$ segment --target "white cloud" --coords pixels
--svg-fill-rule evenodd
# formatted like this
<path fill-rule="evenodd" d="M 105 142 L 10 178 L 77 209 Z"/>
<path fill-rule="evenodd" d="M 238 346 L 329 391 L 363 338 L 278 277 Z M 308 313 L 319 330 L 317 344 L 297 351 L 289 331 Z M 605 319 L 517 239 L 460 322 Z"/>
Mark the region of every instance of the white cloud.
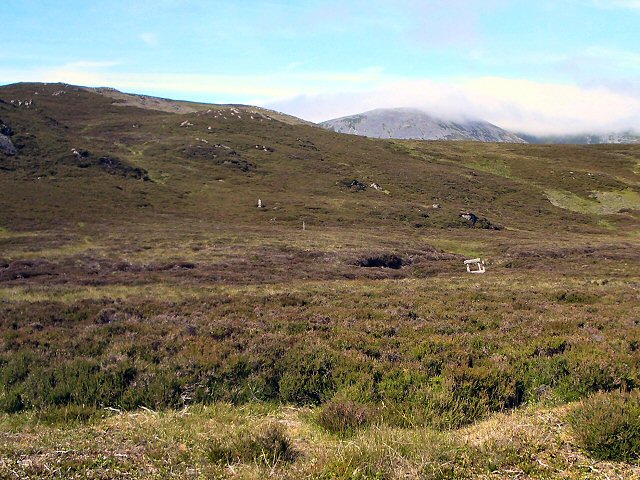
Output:
<path fill-rule="evenodd" d="M 610 2 L 618 6 L 627 8 L 640 9 L 640 1 L 636 0 L 621 0 L 615 1 Z"/>
<path fill-rule="evenodd" d="M 556 133 L 574 133 L 640 127 L 640 97 L 615 93 L 602 87 L 592 88 L 496 77 L 473 78 L 450 81 L 410 80 L 399 79 L 369 90 L 312 95 L 303 95 L 271 103 L 271 107 L 315 121 L 347 115 L 382 107 L 410 107 L 421 108 L 435 115 L 451 118 L 481 118 L 507 129 L 541 134 Z"/>
<path fill-rule="evenodd" d="M 23 81 L 59 82 L 91 86 L 108 86 L 137 93 L 170 91 L 191 94 L 203 94 L 218 95 L 221 101 L 246 101 L 251 98 L 257 101 L 273 100 L 279 98 L 287 98 L 302 92 L 314 94 L 335 91 L 346 86 L 356 86 L 360 89 L 375 86 L 384 75 L 381 67 L 374 67 L 352 72 L 322 72 L 308 73 L 287 71 L 278 73 L 251 75 L 195 74 L 167 73 L 132 73 L 105 69 L 102 67 L 115 66 L 117 62 L 73 62 L 58 67 L 44 68 L 36 68 L 29 70 L 5 70 L 0 67 L 0 83 L 7 83 Z"/>
<path fill-rule="evenodd" d="M 69 63 L 65 64 L 63 68 L 67 69 L 78 70 L 97 69 L 101 69 L 113 67 L 120 65 L 120 62 L 116 61 L 76 61 Z"/>

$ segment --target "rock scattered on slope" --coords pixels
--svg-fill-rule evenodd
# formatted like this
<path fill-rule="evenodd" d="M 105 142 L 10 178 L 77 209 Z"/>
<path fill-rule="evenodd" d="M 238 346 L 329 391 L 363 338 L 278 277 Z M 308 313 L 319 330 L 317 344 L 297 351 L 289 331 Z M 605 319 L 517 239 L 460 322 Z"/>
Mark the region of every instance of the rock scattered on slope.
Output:
<path fill-rule="evenodd" d="M 109 156 L 102 156 L 96 159 L 90 152 L 86 150 L 73 148 L 71 151 L 74 161 L 73 163 L 76 167 L 83 168 L 97 167 L 112 175 L 121 176 L 127 178 L 132 178 L 138 180 L 151 181 L 147 171 L 143 168 L 131 166 L 117 158 Z"/>
<path fill-rule="evenodd" d="M 10 137 L 14 134 L 14 132 L 12 128 L 5 124 L 0 120 L 0 134 Z"/>
<path fill-rule="evenodd" d="M 271 153 L 275 151 L 274 148 L 264 145 L 255 145 L 254 147 L 258 150 Z"/>
<path fill-rule="evenodd" d="M 9 137 L 3 134 L 0 134 L 0 152 L 1 152 L 8 156 L 12 156 L 17 154 L 17 150 Z"/>

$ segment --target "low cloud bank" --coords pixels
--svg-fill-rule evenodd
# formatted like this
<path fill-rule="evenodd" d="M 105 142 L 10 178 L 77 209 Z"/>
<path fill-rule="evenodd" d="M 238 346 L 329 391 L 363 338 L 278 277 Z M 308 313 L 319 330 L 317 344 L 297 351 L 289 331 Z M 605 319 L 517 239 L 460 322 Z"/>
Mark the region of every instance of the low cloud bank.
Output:
<path fill-rule="evenodd" d="M 602 133 L 610 131 L 631 130 L 640 131 L 640 98 L 628 93 L 618 93 L 602 87 L 585 87 L 548 83 L 540 83 L 527 80 L 487 77 L 482 78 L 445 82 L 437 82 L 426 80 L 404 80 L 391 82 L 374 89 L 346 92 L 330 92 L 311 95 L 300 95 L 271 102 L 265 105 L 312 121 L 320 121 L 379 108 L 410 107 L 422 109 L 433 115 L 454 120 L 468 118 L 486 120 L 508 130 L 543 135 L 547 134 Z"/>

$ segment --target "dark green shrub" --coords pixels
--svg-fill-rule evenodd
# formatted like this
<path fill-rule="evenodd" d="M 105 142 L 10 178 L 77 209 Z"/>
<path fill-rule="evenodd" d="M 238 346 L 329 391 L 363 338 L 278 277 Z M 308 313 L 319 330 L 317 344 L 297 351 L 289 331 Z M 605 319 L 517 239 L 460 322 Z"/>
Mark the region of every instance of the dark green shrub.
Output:
<path fill-rule="evenodd" d="M 567 364 L 568 374 L 557 383 L 556 394 L 560 400 L 567 402 L 579 400 L 595 392 L 602 391 L 631 390 L 637 382 L 635 378 L 637 374 L 629 366 L 634 364 L 632 359 L 607 351 L 591 348 L 583 348 L 578 351 L 572 351 L 567 354 Z"/>
<path fill-rule="evenodd" d="M 569 421 L 574 432 L 577 442 L 597 460 L 636 461 L 640 460 L 640 392 L 630 393 L 611 392 L 607 393 L 598 393 L 580 403 L 569 415 Z"/>
<path fill-rule="evenodd" d="M 335 390 L 335 382 L 333 376 L 335 361 L 333 354 L 323 349 L 304 349 L 291 352 L 283 358 L 280 364 L 281 372 L 279 387 L 280 398 L 285 402 L 294 403 L 300 405 L 319 404 L 332 396 Z"/>
<path fill-rule="evenodd" d="M 37 412 L 37 419 L 41 422 L 50 425 L 68 426 L 80 423 L 85 423 L 91 420 L 102 416 L 104 414 L 95 408 L 82 405 L 68 405 L 61 407 L 50 407 Z"/>
<path fill-rule="evenodd" d="M 342 436 L 346 436 L 361 427 L 369 423 L 371 419 L 371 412 L 369 407 L 349 400 L 333 400 L 324 404 L 321 408 L 316 418 L 316 423 L 328 431 Z"/>
<path fill-rule="evenodd" d="M 545 341 L 535 345 L 532 352 L 531 357 L 551 357 L 562 354 L 570 347 L 566 339 L 562 338 L 552 338 Z"/>
<path fill-rule="evenodd" d="M 458 426 L 470 423 L 480 419 L 490 413 L 516 407 L 523 402 L 525 390 L 523 382 L 512 371 L 482 366 L 480 367 L 460 367 L 450 371 L 447 379 L 450 383 L 450 400 L 443 405 L 443 413 L 454 414 L 451 418 L 452 426 Z"/>
<path fill-rule="evenodd" d="M 241 432 L 229 438 L 216 440 L 208 449 L 207 457 L 212 463 L 225 464 L 255 462 L 271 467 L 283 462 L 289 463 L 294 461 L 298 455 L 282 426 L 274 422 L 265 425 L 252 432 Z"/>
<path fill-rule="evenodd" d="M 0 411 L 7 413 L 16 413 L 22 411 L 25 407 L 24 402 L 20 393 L 13 391 L 11 391 L 4 397 L 0 399 Z"/>
<path fill-rule="evenodd" d="M 24 381 L 27 377 L 31 369 L 38 365 L 38 363 L 36 355 L 30 352 L 19 352 L 7 357 L 8 357 L 0 366 L 0 383 L 6 386 L 10 386 Z"/>
<path fill-rule="evenodd" d="M 193 401 L 207 403 L 214 401 L 226 401 L 238 404 L 256 400 L 266 401 L 279 399 L 279 373 L 273 364 L 275 360 L 268 358 L 262 358 L 256 355 L 251 357 L 233 356 L 228 358 L 224 363 L 208 365 L 192 365 L 194 389 Z"/>
<path fill-rule="evenodd" d="M 119 397 L 116 397 L 111 403 L 117 404 L 126 409 L 132 409 L 142 406 L 149 407 L 155 409 L 166 407 L 180 407 L 184 403 L 181 398 L 182 390 L 182 386 L 179 378 L 176 372 L 170 369 L 162 369 L 158 368 L 135 377 L 136 379 L 135 386 L 126 387 L 129 383 L 124 383 L 121 385 L 116 385 L 114 391 L 121 392 Z M 128 371 L 125 369 L 121 378 L 127 379 Z"/>
<path fill-rule="evenodd" d="M 568 362 L 564 355 L 549 356 L 535 356 L 516 363 L 516 370 L 522 375 L 525 388 L 525 397 L 526 401 L 535 401 L 542 398 L 560 384 L 567 382 L 566 378 L 570 373 Z"/>
<path fill-rule="evenodd" d="M 40 369 L 31 373 L 25 382 L 23 400 L 31 407 L 41 408 L 51 406 L 63 406 L 68 404 L 99 406 L 114 405 L 119 402 L 136 375 L 136 369 L 127 362 L 120 363 L 104 369 L 94 360 L 77 359 L 71 361 Z"/>
<path fill-rule="evenodd" d="M 587 304 L 594 303 L 596 296 L 592 295 L 582 292 L 565 292 L 556 293 L 555 298 L 557 301 L 572 304 Z"/>
<path fill-rule="evenodd" d="M 376 387 L 381 399 L 388 402 L 397 402 L 401 403 L 414 400 L 415 393 L 421 389 L 420 388 L 428 383 L 429 379 L 424 373 L 417 370 L 413 370 L 398 368 L 389 368 L 386 372 L 382 373 L 381 378 Z"/>

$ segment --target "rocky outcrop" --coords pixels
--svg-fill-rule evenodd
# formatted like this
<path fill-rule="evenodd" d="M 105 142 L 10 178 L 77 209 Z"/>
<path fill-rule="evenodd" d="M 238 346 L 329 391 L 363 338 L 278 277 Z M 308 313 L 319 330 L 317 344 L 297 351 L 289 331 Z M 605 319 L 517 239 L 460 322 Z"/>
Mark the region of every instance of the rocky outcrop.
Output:
<path fill-rule="evenodd" d="M 9 137 L 3 134 L 0 134 L 0 152 L 8 156 L 16 155 L 17 151 L 14 145 Z"/>
<path fill-rule="evenodd" d="M 244 158 L 239 152 L 224 144 L 218 144 L 210 145 L 206 144 L 204 145 L 190 145 L 183 150 L 184 154 L 189 158 L 195 158 L 211 160 L 215 164 L 231 168 L 237 169 L 243 172 L 247 172 L 256 170 L 256 163 Z"/>
<path fill-rule="evenodd" d="M 150 178 L 147 171 L 143 168 L 130 166 L 115 157 L 103 156 L 98 159 L 98 166 L 111 175 L 116 175 L 128 178 L 132 178 L 137 180 L 150 181 Z"/>
<path fill-rule="evenodd" d="M 76 167 L 85 168 L 97 167 L 112 175 L 121 176 L 127 178 L 132 178 L 138 180 L 151 181 L 147 171 L 143 168 L 131 166 L 117 158 L 109 156 L 102 156 L 97 159 L 87 150 L 77 149 L 73 148 L 71 151 L 74 159 L 73 163 Z"/>
<path fill-rule="evenodd" d="M 472 228 L 477 228 L 491 230 L 501 230 L 504 228 L 500 225 L 494 224 L 484 217 L 480 217 L 473 212 L 465 211 L 460 211 L 459 217 L 464 220 L 466 225 Z"/>

